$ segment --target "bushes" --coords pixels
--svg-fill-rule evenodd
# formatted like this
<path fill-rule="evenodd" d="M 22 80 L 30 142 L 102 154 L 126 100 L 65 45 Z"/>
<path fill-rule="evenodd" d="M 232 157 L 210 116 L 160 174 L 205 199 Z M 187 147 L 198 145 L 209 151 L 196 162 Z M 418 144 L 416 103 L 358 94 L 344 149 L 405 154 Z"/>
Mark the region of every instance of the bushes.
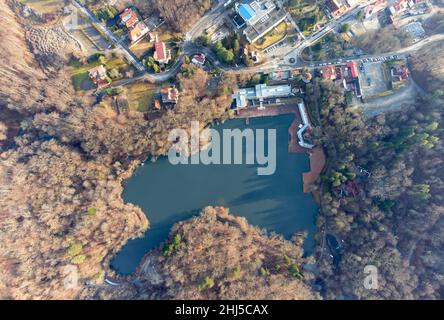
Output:
<path fill-rule="evenodd" d="M 208 36 L 204 34 L 200 36 L 195 40 L 196 44 L 204 46 L 208 46 L 210 44 L 210 40 L 209 36 Z"/>
<path fill-rule="evenodd" d="M 209 289 L 213 287 L 214 285 L 214 280 L 210 277 L 206 276 L 201 282 L 198 286 L 198 287 L 200 290 Z"/>
<path fill-rule="evenodd" d="M 168 257 L 169 256 L 175 251 L 179 249 L 181 242 L 181 236 L 178 234 L 176 234 L 172 242 L 165 245 L 165 246 L 164 250 L 162 254 L 164 257 Z"/>
<path fill-rule="evenodd" d="M 83 245 L 81 243 L 77 242 L 71 244 L 67 251 L 68 256 L 72 258 L 76 256 L 81 253 L 83 249 Z"/>
<path fill-rule="evenodd" d="M 86 257 L 83 253 L 82 255 L 83 249 L 83 245 L 79 242 L 75 242 L 71 244 L 67 251 L 67 254 L 71 260 L 71 264 L 72 263 L 77 265 L 83 263 L 86 258 Z"/>
<path fill-rule="evenodd" d="M 214 49 L 214 50 L 218 58 L 227 64 L 232 64 L 234 61 L 234 56 L 233 52 L 228 50 L 224 47 L 220 41 L 219 41 L 215 44 Z"/>
<path fill-rule="evenodd" d="M 118 13 L 118 10 L 112 6 L 106 6 L 108 7 L 101 8 L 97 10 L 94 11 L 94 15 L 100 20 L 103 22 L 105 22 L 109 20 L 114 18 Z"/>

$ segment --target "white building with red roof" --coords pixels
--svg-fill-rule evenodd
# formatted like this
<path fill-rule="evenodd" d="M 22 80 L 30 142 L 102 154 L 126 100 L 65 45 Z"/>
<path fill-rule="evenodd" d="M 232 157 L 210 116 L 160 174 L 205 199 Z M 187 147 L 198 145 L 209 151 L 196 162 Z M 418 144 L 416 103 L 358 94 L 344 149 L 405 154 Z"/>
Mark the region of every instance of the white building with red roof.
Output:
<path fill-rule="evenodd" d="M 131 8 L 126 8 L 120 15 L 120 19 L 123 25 L 124 25 L 129 29 L 135 26 L 139 21 L 139 19 L 136 12 Z"/>
<path fill-rule="evenodd" d="M 93 68 L 87 71 L 92 82 L 96 85 L 98 89 L 101 89 L 109 85 L 106 68 L 102 65 Z"/>
<path fill-rule="evenodd" d="M 194 64 L 203 66 L 204 65 L 206 60 L 206 56 L 203 54 L 202 53 L 194 55 L 191 61 Z"/>
<path fill-rule="evenodd" d="M 154 45 L 155 50 L 153 56 L 154 60 L 159 63 L 162 64 L 168 64 L 168 63 L 171 59 L 171 50 L 167 49 L 165 43 L 156 39 L 156 41 Z"/>
<path fill-rule="evenodd" d="M 148 34 L 150 30 L 144 22 L 143 21 L 138 23 L 135 26 L 129 29 L 129 36 L 132 43 L 133 44 L 134 44 L 141 40 L 144 36 Z"/>

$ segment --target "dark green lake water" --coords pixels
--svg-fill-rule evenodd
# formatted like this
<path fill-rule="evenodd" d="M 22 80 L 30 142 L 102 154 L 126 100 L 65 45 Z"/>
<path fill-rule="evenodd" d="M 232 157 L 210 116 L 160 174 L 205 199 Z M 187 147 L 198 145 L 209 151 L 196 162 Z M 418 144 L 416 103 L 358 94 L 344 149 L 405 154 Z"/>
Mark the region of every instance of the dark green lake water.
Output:
<path fill-rule="evenodd" d="M 217 130 L 238 128 L 267 129 L 277 129 L 277 142 L 276 151 L 277 163 L 275 175 L 257 176 L 257 165 L 171 165 L 167 158 L 162 158 L 153 163 L 149 161 L 143 166 L 137 169 L 133 177 L 126 181 L 123 196 L 125 201 L 139 206 L 146 214 L 150 223 L 150 228 L 143 237 L 129 241 L 111 261 L 111 268 L 122 274 L 133 273 L 144 255 L 150 250 L 158 246 L 166 239 L 173 224 L 198 214 L 203 207 L 211 205 L 229 207 L 231 214 L 246 217 L 250 224 L 281 234 L 288 239 L 296 232 L 305 230 L 309 232 L 303 248 L 310 254 L 314 246 L 315 220 L 318 209 L 312 197 L 302 192 L 302 173 L 310 170 L 308 154 L 288 154 L 288 129 L 293 119 L 293 115 L 249 119 L 250 123 L 246 125 L 244 120 L 231 120 L 216 127 Z"/>

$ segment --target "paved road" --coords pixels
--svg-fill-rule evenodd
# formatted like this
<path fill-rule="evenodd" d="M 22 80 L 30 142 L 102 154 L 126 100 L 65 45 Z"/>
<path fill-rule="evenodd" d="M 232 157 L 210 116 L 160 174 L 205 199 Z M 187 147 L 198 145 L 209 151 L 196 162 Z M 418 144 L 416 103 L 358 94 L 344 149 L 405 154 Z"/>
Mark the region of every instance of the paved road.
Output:
<path fill-rule="evenodd" d="M 219 19 L 222 14 L 224 14 L 226 8 L 223 5 L 225 1 L 219 0 L 218 4 L 208 12 L 197 22 L 194 25 L 185 35 L 185 39 L 189 41 L 194 39 L 203 34 L 206 29 L 213 25 L 216 20 Z"/>
<path fill-rule="evenodd" d="M 100 22 L 94 15 L 90 10 L 85 7 L 77 0 L 73 0 L 72 2 L 74 6 L 84 14 L 90 21 L 92 23 L 97 27 L 113 42 L 120 52 L 122 52 L 130 62 L 137 70 L 141 71 L 145 71 L 145 68 L 133 54 L 127 46 L 122 43 L 104 26 Z"/>
<path fill-rule="evenodd" d="M 330 22 L 320 30 L 299 43 L 296 48 L 291 49 L 287 55 L 278 57 L 258 66 L 248 67 L 229 67 L 221 65 L 211 49 L 204 47 L 195 45 L 192 40 L 201 34 L 208 27 L 213 23 L 215 19 L 224 13 L 223 1 L 220 1 L 217 5 L 201 18 L 191 29 L 186 35 L 186 39 L 181 45 L 183 54 L 191 55 L 200 52 L 204 53 L 216 66 L 227 71 L 233 71 L 238 74 L 243 73 L 252 73 L 290 70 L 299 67 L 312 67 L 322 64 L 333 64 L 339 60 L 311 62 L 304 61 L 298 58 L 296 64 L 290 64 L 285 62 L 287 57 L 298 57 L 305 48 L 313 44 L 353 16 L 360 10 L 370 4 L 366 3 L 357 7 L 341 17 Z M 155 83 L 160 83 L 166 81 L 177 73 L 183 61 L 183 55 L 181 55 L 173 66 L 165 72 L 157 74 L 148 73 L 146 69 L 134 55 L 129 48 L 120 41 L 104 26 L 99 21 L 88 9 L 84 7 L 76 0 L 72 0 L 73 4 L 84 13 L 86 17 L 106 34 L 117 47 L 140 72 L 135 78 L 118 81 L 113 85 L 125 85 L 142 79 L 146 79 Z M 378 55 L 373 55 L 357 56 L 348 58 L 345 60 L 357 60 L 367 58 L 375 58 L 393 55 L 406 55 L 421 48 L 423 46 L 435 41 L 444 40 L 444 34 L 441 34 L 432 36 L 404 49 L 394 52 Z"/>
<path fill-rule="evenodd" d="M 358 13 L 361 10 L 367 6 L 372 3 L 365 3 L 351 10 L 347 13 L 333 20 L 327 24 L 320 30 L 314 33 L 308 37 L 304 37 L 304 41 L 298 44 L 293 50 L 289 52 L 284 60 L 288 60 L 291 58 L 300 57 L 303 50 L 308 47 L 311 46 L 328 34 L 334 30 L 344 22 L 348 20 Z"/>

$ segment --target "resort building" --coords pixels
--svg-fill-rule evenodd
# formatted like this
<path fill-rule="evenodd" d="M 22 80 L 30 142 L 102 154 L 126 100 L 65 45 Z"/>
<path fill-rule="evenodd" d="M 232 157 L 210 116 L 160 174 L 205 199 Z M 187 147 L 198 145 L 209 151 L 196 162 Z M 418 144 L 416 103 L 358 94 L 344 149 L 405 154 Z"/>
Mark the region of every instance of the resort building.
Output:
<path fill-rule="evenodd" d="M 263 109 L 263 102 L 267 100 L 288 97 L 292 95 L 291 85 L 284 85 L 268 86 L 265 84 L 259 84 L 254 87 L 250 88 L 246 88 L 240 89 L 233 95 L 233 99 L 235 99 L 236 104 L 236 108 L 243 108 L 247 107 L 249 102 L 254 104 L 259 102 L 259 107 Z"/>
<path fill-rule="evenodd" d="M 285 20 L 287 16 L 287 13 L 284 8 L 278 8 L 275 2 L 271 0 L 248 0 L 240 3 L 236 3 L 235 7 L 237 14 L 234 18 L 234 22 L 239 29 L 245 27 L 243 33 L 249 42 L 253 43 L 262 37 L 276 26 Z"/>

